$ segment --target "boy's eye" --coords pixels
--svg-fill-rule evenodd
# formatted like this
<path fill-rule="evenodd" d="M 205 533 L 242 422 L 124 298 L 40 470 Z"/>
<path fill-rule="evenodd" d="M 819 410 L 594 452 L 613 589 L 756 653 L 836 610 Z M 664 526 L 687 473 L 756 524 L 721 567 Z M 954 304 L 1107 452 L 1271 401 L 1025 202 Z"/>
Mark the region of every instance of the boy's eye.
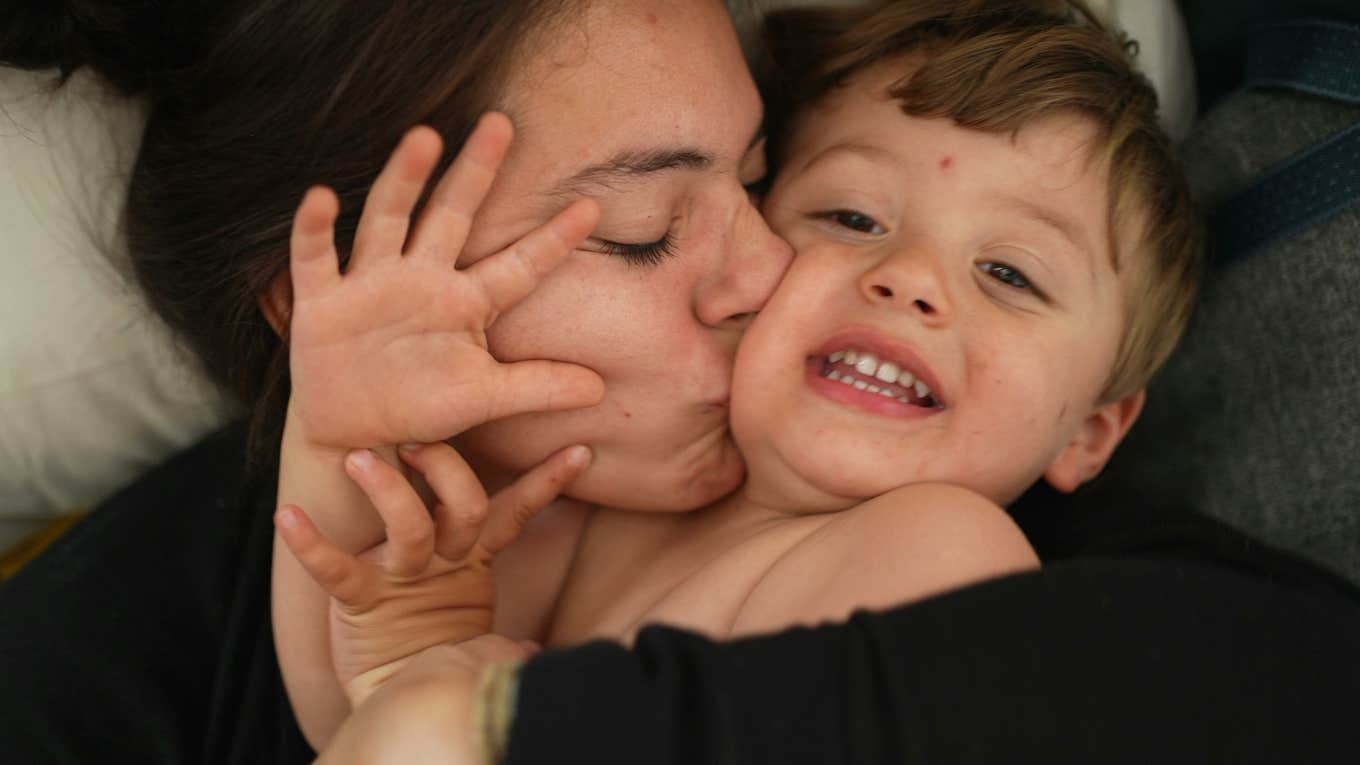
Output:
<path fill-rule="evenodd" d="M 770 184 L 766 153 L 766 138 L 762 136 L 751 148 L 743 158 L 739 167 L 738 176 L 742 184 L 749 194 L 759 197 L 769 190 Z"/>
<path fill-rule="evenodd" d="M 886 230 L 876 221 L 867 215 L 851 210 L 833 210 L 822 213 L 818 216 L 830 221 L 840 226 L 860 233 L 871 234 L 882 234 Z"/>
<path fill-rule="evenodd" d="M 632 243 L 614 242 L 606 240 L 598 240 L 598 250 L 604 253 L 621 257 L 631 264 L 643 266 L 655 266 L 674 253 L 674 239 L 669 231 L 658 240 L 646 243 Z"/>
<path fill-rule="evenodd" d="M 771 183 L 770 175 L 766 174 L 751 182 L 743 183 L 743 186 L 754 205 L 758 206 L 770 189 Z"/>
<path fill-rule="evenodd" d="M 995 262 L 983 262 L 978 264 L 979 269 L 994 279 L 1006 285 L 1016 289 L 1038 293 L 1037 289 L 1021 271 L 1007 264 Z"/>

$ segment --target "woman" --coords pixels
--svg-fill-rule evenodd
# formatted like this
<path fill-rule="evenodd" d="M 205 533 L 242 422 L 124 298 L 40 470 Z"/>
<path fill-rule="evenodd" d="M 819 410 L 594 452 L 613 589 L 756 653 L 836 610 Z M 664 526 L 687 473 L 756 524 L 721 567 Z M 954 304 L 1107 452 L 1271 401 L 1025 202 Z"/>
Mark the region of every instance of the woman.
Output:
<path fill-rule="evenodd" d="M 120 708 L 87 682 L 88 714 L 60 715 L 83 723 L 54 726 L 73 682 L 53 677 L 49 699 L 31 698 L 11 737 L 40 761 L 47 735 L 78 760 L 122 752 L 146 758 L 227 760 L 246 755 L 220 748 L 221 726 L 240 725 L 226 736 L 270 754 L 304 751 L 285 714 L 268 642 L 266 556 L 269 486 L 288 398 L 287 349 L 267 319 L 286 330 L 290 291 L 286 276 L 289 222 L 304 189 L 321 181 L 336 187 L 341 203 L 340 248 L 349 251 L 362 200 L 382 159 L 411 124 L 429 123 L 448 139 L 450 157 L 482 113 L 494 107 L 513 116 L 518 135 L 465 250 L 473 257 L 501 249 L 547 220 L 575 196 L 591 195 L 601 207 L 593 237 L 528 300 L 498 321 L 490 343 L 501 358 L 557 358 L 584 364 L 604 377 L 606 398 L 591 409 L 505 418 L 468 435 L 464 447 L 490 485 L 570 443 L 590 444 L 595 459 L 575 491 L 582 499 L 624 506 L 641 496 L 663 497 L 677 511 L 700 506 L 736 488 L 743 468 L 727 437 L 725 400 L 736 335 L 769 295 L 791 253 L 768 232 L 743 186 L 762 177 L 761 106 L 726 10 L 717 0 L 684 3 L 619 1 L 399 2 L 372 18 L 370 5 L 256 0 L 203 7 L 123 8 L 81 4 L 8 27 L 0 58 L 23 65 L 97 65 L 121 88 L 149 93 L 152 108 L 130 190 L 127 224 L 138 276 L 152 302 L 251 414 L 252 481 L 212 501 L 237 508 L 171 509 L 177 503 L 200 503 L 151 480 L 134 513 L 107 508 L 50 556 L 81 560 L 74 596 L 39 565 L 5 586 L 5 613 L 37 612 L 40 603 L 64 602 L 63 623 L 22 622 L 4 635 L 4 661 L 26 663 L 72 635 L 128 635 L 127 653 L 106 644 L 102 662 L 130 673 L 107 688 L 110 695 L 132 694 L 131 715 L 102 732 L 82 731 Z M 192 554 L 139 583 L 135 563 L 117 559 L 114 540 L 149 542 L 168 533 L 188 544 L 193 537 L 217 538 L 221 553 Z M 201 612 L 166 627 L 177 647 L 138 645 L 156 623 L 130 619 L 123 597 L 139 606 Z M 191 516 L 205 525 L 192 532 L 156 515 Z M 515 565 L 551 568 L 527 546 Z M 236 688 L 242 666 L 251 663 L 262 675 Z M 554 520 L 566 528 L 580 520 L 564 513 Z M 124 595 L 95 593 L 103 581 Z M 57 29 L 60 42 L 37 34 Z"/>

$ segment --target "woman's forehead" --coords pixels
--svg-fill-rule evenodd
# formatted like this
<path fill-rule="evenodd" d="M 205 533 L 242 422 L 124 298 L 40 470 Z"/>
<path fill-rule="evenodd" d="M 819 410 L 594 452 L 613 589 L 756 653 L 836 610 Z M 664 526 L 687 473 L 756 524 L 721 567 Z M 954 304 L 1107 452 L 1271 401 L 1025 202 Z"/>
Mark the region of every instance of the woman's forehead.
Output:
<path fill-rule="evenodd" d="M 592 167 L 615 163 L 619 156 L 667 156 L 687 158 L 688 169 L 724 169 L 738 165 L 759 131 L 763 113 L 760 101 L 724 5 L 706 0 L 678 3 L 658 0 L 598 1 L 584 18 L 568 22 L 512 76 L 504 103 L 516 124 L 517 137 L 506 167 L 533 166 L 539 186 L 555 186 Z"/>

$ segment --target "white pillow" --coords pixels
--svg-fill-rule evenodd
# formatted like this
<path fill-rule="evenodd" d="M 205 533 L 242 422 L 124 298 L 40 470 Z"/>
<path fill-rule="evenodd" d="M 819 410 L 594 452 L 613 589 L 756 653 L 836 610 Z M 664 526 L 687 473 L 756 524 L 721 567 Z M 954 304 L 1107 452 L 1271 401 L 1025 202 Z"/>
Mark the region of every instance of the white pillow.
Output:
<path fill-rule="evenodd" d="M 1139 43 L 1138 64 L 1158 91 L 1163 127 L 1178 142 L 1187 137 L 1196 117 L 1196 91 L 1193 65 L 1185 23 L 1173 0 L 1091 0 L 1090 6 Z"/>
<path fill-rule="evenodd" d="M 140 102 L 113 96 L 92 76 L 80 73 L 54 94 L 55 74 L 0 69 L 0 214 L 0 550 L 57 514 L 93 504 L 224 421 L 224 400 L 194 370 L 124 276 L 126 254 L 117 243 L 116 225 L 144 117 Z"/>

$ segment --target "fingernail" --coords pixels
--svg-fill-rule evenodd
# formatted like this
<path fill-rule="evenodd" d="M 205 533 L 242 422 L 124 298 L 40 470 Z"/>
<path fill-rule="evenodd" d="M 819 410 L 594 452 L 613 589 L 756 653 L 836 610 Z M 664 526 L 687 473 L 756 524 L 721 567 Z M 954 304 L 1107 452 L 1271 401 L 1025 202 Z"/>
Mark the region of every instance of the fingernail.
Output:
<path fill-rule="evenodd" d="M 405 443 L 407 444 L 402 444 L 398 447 L 401 452 L 409 454 L 417 452 L 420 448 L 422 444 L 414 443 Z"/>
<path fill-rule="evenodd" d="M 371 451 L 365 449 L 351 451 L 347 456 L 347 463 L 351 468 L 361 470 L 367 470 L 373 465 L 374 457 Z"/>
<path fill-rule="evenodd" d="M 291 508 L 286 507 L 279 510 L 277 514 L 277 520 L 280 526 L 289 529 L 294 529 L 297 525 L 297 518 Z"/>
<path fill-rule="evenodd" d="M 591 460 L 591 451 L 586 445 L 578 445 L 570 448 L 566 458 L 569 466 L 574 467 L 583 467 Z"/>

